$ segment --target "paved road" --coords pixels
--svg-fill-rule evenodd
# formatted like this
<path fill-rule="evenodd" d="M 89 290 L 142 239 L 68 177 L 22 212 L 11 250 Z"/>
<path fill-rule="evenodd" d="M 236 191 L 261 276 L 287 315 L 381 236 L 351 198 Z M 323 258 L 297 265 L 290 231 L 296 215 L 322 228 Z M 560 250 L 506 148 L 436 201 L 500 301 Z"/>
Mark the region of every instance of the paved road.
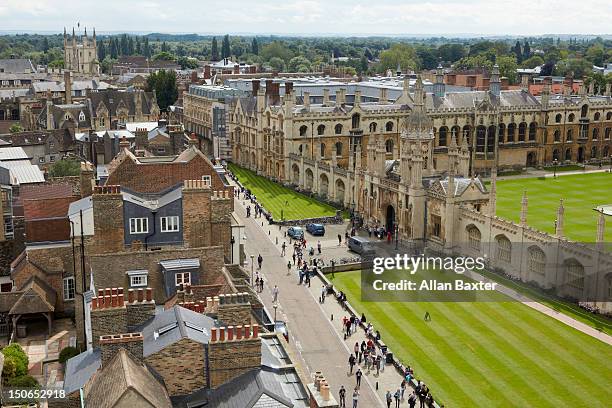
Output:
<path fill-rule="evenodd" d="M 307 373 L 311 375 L 320 370 L 330 383 L 331 390 L 337 399 L 339 386 L 344 385 L 347 390 L 347 400 L 356 381 L 347 374 L 347 365 L 349 350 L 337 333 L 328 316 L 323 311 L 316 300 L 306 288 L 299 286 L 295 274 L 287 275 L 287 259 L 280 256 L 280 246 L 275 246 L 275 239 L 278 232 L 278 226 L 269 227 L 265 218 L 246 218 L 246 211 L 242 204 L 244 200 L 235 200 L 235 211 L 246 229 L 245 251 L 249 260 L 252 253 L 256 258 L 260 253 L 264 259 L 262 271 L 265 281 L 265 288 L 260 297 L 270 312 L 274 314 L 271 290 L 277 284 L 279 289 L 279 307 L 277 311 L 277 317 L 286 321 L 291 335 L 290 345 L 301 358 Z M 367 379 L 362 382 L 358 407 L 376 407 L 383 406 L 379 396 L 375 392 Z M 325 246 L 334 245 L 327 239 Z M 343 229 L 340 227 L 332 227 L 336 229 Z M 289 257 L 291 252 L 287 250 Z"/>

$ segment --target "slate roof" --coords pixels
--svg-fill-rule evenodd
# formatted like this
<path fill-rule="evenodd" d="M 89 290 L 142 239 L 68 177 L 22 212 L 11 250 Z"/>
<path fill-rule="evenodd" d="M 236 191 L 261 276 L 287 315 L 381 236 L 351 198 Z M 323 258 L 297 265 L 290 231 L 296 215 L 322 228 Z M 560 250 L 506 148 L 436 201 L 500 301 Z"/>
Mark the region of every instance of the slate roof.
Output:
<path fill-rule="evenodd" d="M 45 181 L 44 175 L 37 165 L 27 164 L 19 166 L 9 166 L 11 185 L 33 184 L 46 182 Z M 4 163 L 0 162 L 1 167 Z"/>
<path fill-rule="evenodd" d="M 25 159 L 29 159 L 29 158 L 25 151 L 22 147 L 2 147 L 0 150 L 0 161 L 17 160 Z"/>
<path fill-rule="evenodd" d="M 99 348 L 87 350 L 68 360 L 66 364 L 63 389 L 68 394 L 78 390 L 83 387 L 89 380 L 101 367 L 101 350 Z"/>
<path fill-rule="evenodd" d="M 265 407 L 277 408 L 284 407 L 308 407 L 307 394 L 300 382 L 294 370 L 274 370 L 265 368 L 251 370 L 213 390 L 202 389 L 175 403 L 175 407 L 182 408 L 242 408 Z"/>
<path fill-rule="evenodd" d="M 16 58 L 14 59 L 0 59 L 0 71 L 7 73 L 34 73 L 35 69 L 32 63 L 29 59 L 20 59 Z"/>
<path fill-rule="evenodd" d="M 215 321 L 211 318 L 203 314 L 197 313 L 179 306 L 175 306 L 158 314 L 133 331 L 143 332 L 143 354 L 145 358 L 184 338 L 187 338 L 202 344 L 207 344 L 210 339 L 211 328 L 215 326 Z"/>
<path fill-rule="evenodd" d="M 172 408 L 171 402 L 165 387 L 155 378 L 146 366 L 138 362 L 124 349 L 120 349 L 116 355 L 85 386 L 85 402 L 87 407 L 106 408 L 113 408 L 117 406 L 125 406 L 129 403 L 136 404 L 133 406 L 152 406 L 158 408 Z M 132 395 L 127 399 L 122 399 L 128 391 L 137 394 L 136 398 Z"/>
<path fill-rule="evenodd" d="M 136 111 L 136 92 L 140 92 L 141 97 L 140 100 L 142 112 L 144 114 L 151 114 L 153 108 L 156 103 L 154 94 L 151 92 L 144 92 L 140 91 L 128 92 L 110 89 L 105 91 L 91 92 L 88 94 L 88 98 L 91 104 L 91 112 L 93 117 L 97 117 L 97 110 L 99 105 L 102 104 L 107 108 L 111 116 L 117 116 L 117 110 L 122 104 L 127 109 L 130 115 L 134 115 Z"/>
<path fill-rule="evenodd" d="M 480 178 L 474 178 L 474 179 L 462 177 L 455 177 L 454 185 L 455 187 L 455 191 L 454 196 L 459 196 L 463 194 L 472 183 L 483 193 L 486 193 L 487 191 Z M 448 187 L 449 178 L 448 180 L 448 176 L 445 180 L 440 180 L 440 184 L 442 187 L 445 194 Z"/>
<path fill-rule="evenodd" d="M 438 97 L 433 94 L 427 94 L 426 100 L 426 107 L 429 109 L 474 108 L 486 98 L 485 94 L 490 93 L 487 91 L 471 91 L 467 92 L 447 92 L 444 97 Z M 500 92 L 500 97 L 489 94 L 490 100 L 493 105 L 509 107 L 514 106 L 540 106 L 540 104 L 534 96 L 522 90 L 505 90 Z"/>

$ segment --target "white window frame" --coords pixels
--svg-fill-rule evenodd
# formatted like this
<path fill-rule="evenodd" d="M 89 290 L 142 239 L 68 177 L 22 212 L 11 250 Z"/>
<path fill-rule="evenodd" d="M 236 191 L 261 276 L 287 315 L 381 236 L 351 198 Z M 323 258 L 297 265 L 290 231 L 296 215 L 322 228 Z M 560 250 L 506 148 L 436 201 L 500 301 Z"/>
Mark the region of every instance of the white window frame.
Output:
<path fill-rule="evenodd" d="M 126 271 L 127 276 L 128 274 L 130 287 L 147 287 L 148 283 L 148 270 L 135 270 L 133 271 Z"/>
<path fill-rule="evenodd" d="M 208 186 L 211 186 L 212 184 L 212 180 L 210 175 L 203 175 L 202 177 L 202 181 L 204 181 L 204 184 Z"/>
<path fill-rule="evenodd" d="M 176 272 L 175 275 L 175 286 L 179 286 L 182 284 L 191 284 L 191 272 Z"/>
<path fill-rule="evenodd" d="M 160 231 L 164 233 L 167 232 L 176 232 L 180 231 L 179 216 L 166 216 L 164 217 L 160 217 Z"/>
<path fill-rule="evenodd" d="M 73 300 L 75 299 L 76 291 L 76 285 L 75 280 L 73 276 L 71 276 L 63 279 L 63 298 L 65 301 L 69 300 Z M 72 287 L 70 287 L 70 282 L 72 282 Z"/>
<path fill-rule="evenodd" d="M 129 223 L 130 221 L 130 234 L 144 234 L 149 232 L 148 225 L 148 218 L 144 217 L 142 218 L 130 218 Z"/>
<path fill-rule="evenodd" d="M 45 163 L 45 157 L 39 157 L 39 163 Z"/>

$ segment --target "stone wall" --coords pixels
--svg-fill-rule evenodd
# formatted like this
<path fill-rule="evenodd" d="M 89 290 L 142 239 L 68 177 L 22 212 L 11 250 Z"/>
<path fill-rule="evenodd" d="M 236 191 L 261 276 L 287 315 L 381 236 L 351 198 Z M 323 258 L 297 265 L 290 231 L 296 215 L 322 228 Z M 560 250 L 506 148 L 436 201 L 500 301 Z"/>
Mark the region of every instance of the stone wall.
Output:
<path fill-rule="evenodd" d="M 103 368 L 121 349 L 127 350 L 131 355 L 133 357 L 139 361 L 142 361 L 143 357 L 143 337 L 142 333 L 128 333 L 124 334 L 105 335 L 99 338 L 99 343 L 101 351 L 101 363 Z"/>
<path fill-rule="evenodd" d="M 192 340 L 184 338 L 155 353 L 145 357 L 145 362 L 153 368 L 163 379 L 170 396 L 184 395 L 190 393 L 207 385 L 207 381 L 204 358 L 205 352 L 203 345 Z"/>
<path fill-rule="evenodd" d="M 249 325 L 241 326 L 213 328 L 209 345 L 208 353 L 210 380 L 210 387 L 215 388 L 241 375 L 250 370 L 261 366 L 261 341 L 258 335 L 258 325 L 254 324 L 252 333 Z"/>
<path fill-rule="evenodd" d="M 94 348 L 98 347 L 101 336 L 112 334 L 119 334 L 127 332 L 127 313 L 123 298 L 123 288 L 118 289 L 116 288 L 111 291 L 105 290 L 99 290 L 99 296 L 92 298 L 91 322 L 92 332 L 92 345 Z"/>
<path fill-rule="evenodd" d="M 230 326 L 234 326 L 246 324 L 251 324 L 251 305 L 248 301 L 248 294 L 244 293 L 237 294 L 219 295 L 219 305 L 217 313 L 217 319 L 223 324 Z"/>

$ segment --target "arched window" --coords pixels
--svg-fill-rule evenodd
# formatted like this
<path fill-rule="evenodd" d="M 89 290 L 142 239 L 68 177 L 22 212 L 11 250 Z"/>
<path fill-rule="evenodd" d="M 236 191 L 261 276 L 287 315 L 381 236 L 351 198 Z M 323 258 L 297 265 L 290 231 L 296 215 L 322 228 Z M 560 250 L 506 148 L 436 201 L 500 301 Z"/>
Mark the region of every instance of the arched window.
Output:
<path fill-rule="evenodd" d="M 486 139 L 486 128 L 482 125 L 477 127 L 476 132 L 476 151 L 479 152 L 484 152 L 485 145 Z"/>
<path fill-rule="evenodd" d="M 481 250 L 481 234 L 478 228 L 473 225 L 469 225 L 467 229 L 468 235 L 468 243 L 470 248 L 474 250 L 479 251 Z"/>
<path fill-rule="evenodd" d="M 571 114 L 569 114 L 568 118 L 568 122 L 573 122 L 575 118 L 575 116 L 572 112 Z"/>
<path fill-rule="evenodd" d="M 561 136 L 560 129 L 559 131 L 558 129 L 554 131 L 554 141 L 556 142 L 560 142 Z"/>
<path fill-rule="evenodd" d="M 524 122 L 523 122 L 519 124 L 518 133 L 518 141 L 521 142 L 521 141 L 524 142 L 525 141 L 527 126 L 528 125 Z"/>
<path fill-rule="evenodd" d="M 593 128 L 592 133 L 592 140 L 596 140 L 598 139 L 598 135 L 599 129 L 597 128 Z"/>
<path fill-rule="evenodd" d="M 471 140 L 470 138 L 471 128 L 469 125 L 465 125 L 463 128 L 463 136 L 462 136 L 466 141 L 468 146 L 469 145 L 470 145 Z M 463 143 L 463 139 L 462 138 L 461 143 Z M 458 142 L 459 144 L 459 141 Z"/>
<path fill-rule="evenodd" d="M 495 135 L 496 127 L 492 125 L 488 127 L 487 136 L 487 147 L 486 151 L 493 152 L 495 148 Z"/>
<path fill-rule="evenodd" d="M 528 270 L 530 274 L 534 274 L 542 276 L 545 276 L 546 257 L 545 253 L 539 248 L 535 246 L 533 246 L 528 249 Z"/>
<path fill-rule="evenodd" d="M 504 123 L 500 123 L 498 126 L 498 137 L 499 143 L 503 143 L 504 142 L 505 132 L 505 125 Z"/>
<path fill-rule="evenodd" d="M 388 121 L 385 126 L 385 130 L 388 132 L 394 131 L 393 130 L 393 122 L 389 121 Z"/>
<path fill-rule="evenodd" d="M 325 126 L 322 124 L 317 127 L 317 135 L 323 135 L 325 131 Z"/>
<path fill-rule="evenodd" d="M 352 125 L 352 129 L 356 129 L 360 128 L 360 115 L 357 113 L 356 113 L 352 115 L 352 122 L 351 120 Z"/>
<path fill-rule="evenodd" d="M 516 124 L 515 123 L 511 123 L 508 125 L 507 132 L 507 141 L 512 143 L 515 139 L 516 128 Z"/>
<path fill-rule="evenodd" d="M 302 125 L 299 129 L 299 132 L 300 136 L 305 136 L 307 132 L 308 129 L 306 125 Z"/>
<path fill-rule="evenodd" d="M 604 139 L 609 140 L 612 132 L 612 128 L 609 128 L 609 127 L 605 129 Z"/>
<path fill-rule="evenodd" d="M 325 158 L 325 149 L 326 147 L 324 143 L 321 143 L 320 146 L 320 154 L 321 158 Z"/>
<path fill-rule="evenodd" d="M 529 124 L 529 139 L 530 141 L 534 141 L 536 138 L 537 123 L 533 122 Z"/>
<path fill-rule="evenodd" d="M 565 155 L 565 160 L 567 161 L 571 161 L 571 150 L 569 147 L 567 150 L 566 148 Z"/>
<path fill-rule="evenodd" d="M 574 259 L 571 259 L 564 262 L 565 266 L 566 275 L 566 279 L 567 285 L 571 287 L 580 291 L 584 289 L 584 266 Z"/>
<path fill-rule="evenodd" d="M 512 245 L 510 241 L 506 236 L 502 235 L 498 235 L 496 238 L 497 250 L 497 259 L 504 262 L 509 263 L 511 262 L 511 257 Z"/>
<path fill-rule="evenodd" d="M 376 131 L 377 127 L 377 123 L 375 122 L 371 122 L 369 126 L 369 129 L 371 133 L 377 132 Z"/>
<path fill-rule="evenodd" d="M 598 150 L 596 146 L 592 146 L 591 151 L 591 157 L 592 159 L 596 159 L 597 157 Z"/>
<path fill-rule="evenodd" d="M 589 105 L 585 104 L 581 107 L 581 117 L 586 117 L 588 113 L 588 106 Z"/>
<path fill-rule="evenodd" d="M 553 151 L 553 155 L 552 156 L 553 160 L 559 161 L 559 151 L 558 149 L 554 149 Z"/>
<path fill-rule="evenodd" d="M 298 150 L 299 150 L 299 154 L 302 155 L 303 153 L 303 146 L 304 145 L 300 144 Z"/>
<path fill-rule="evenodd" d="M 573 131 L 572 129 L 568 129 L 566 135 L 566 141 L 571 142 L 573 138 Z"/>
<path fill-rule="evenodd" d="M 608 120 L 608 121 L 612 120 L 612 112 L 607 112 L 606 115 L 606 120 Z"/>
<path fill-rule="evenodd" d="M 460 141 L 460 134 L 461 130 L 459 126 L 453 126 L 451 129 L 451 137 L 452 135 L 455 139 L 456 143 L 459 143 Z"/>
<path fill-rule="evenodd" d="M 562 119 L 562 115 L 560 113 L 555 116 L 555 121 L 556 123 L 560 123 Z"/>
<path fill-rule="evenodd" d="M 447 144 L 447 136 L 448 128 L 444 126 L 439 129 L 438 138 L 438 145 L 441 146 L 446 146 Z"/>
<path fill-rule="evenodd" d="M 600 120 L 600 116 L 601 116 L 600 112 L 596 112 L 594 115 L 594 121 L 598 121 Z"/>
<path fill-rule="evenodd" d="M 336 149 L 336 154 L 337 156 L 341 156 L 342 154 L 342 147 L 343 147 L 341 142 L 337 142 L 335 145 Z"/>
<path fill-rule="evenodd" d="M 342 126 L 341 124 L 337 124 L 336 126 L 335 124 L 335 134 L 341 134 L 342 132 Z"/>
<path fill-rule="evenodd" d="M 394 143 L 392 139 L 387 139 L 385 143 L 386 152 L 388 153 L 392 153 L 393 151 Z"/>

